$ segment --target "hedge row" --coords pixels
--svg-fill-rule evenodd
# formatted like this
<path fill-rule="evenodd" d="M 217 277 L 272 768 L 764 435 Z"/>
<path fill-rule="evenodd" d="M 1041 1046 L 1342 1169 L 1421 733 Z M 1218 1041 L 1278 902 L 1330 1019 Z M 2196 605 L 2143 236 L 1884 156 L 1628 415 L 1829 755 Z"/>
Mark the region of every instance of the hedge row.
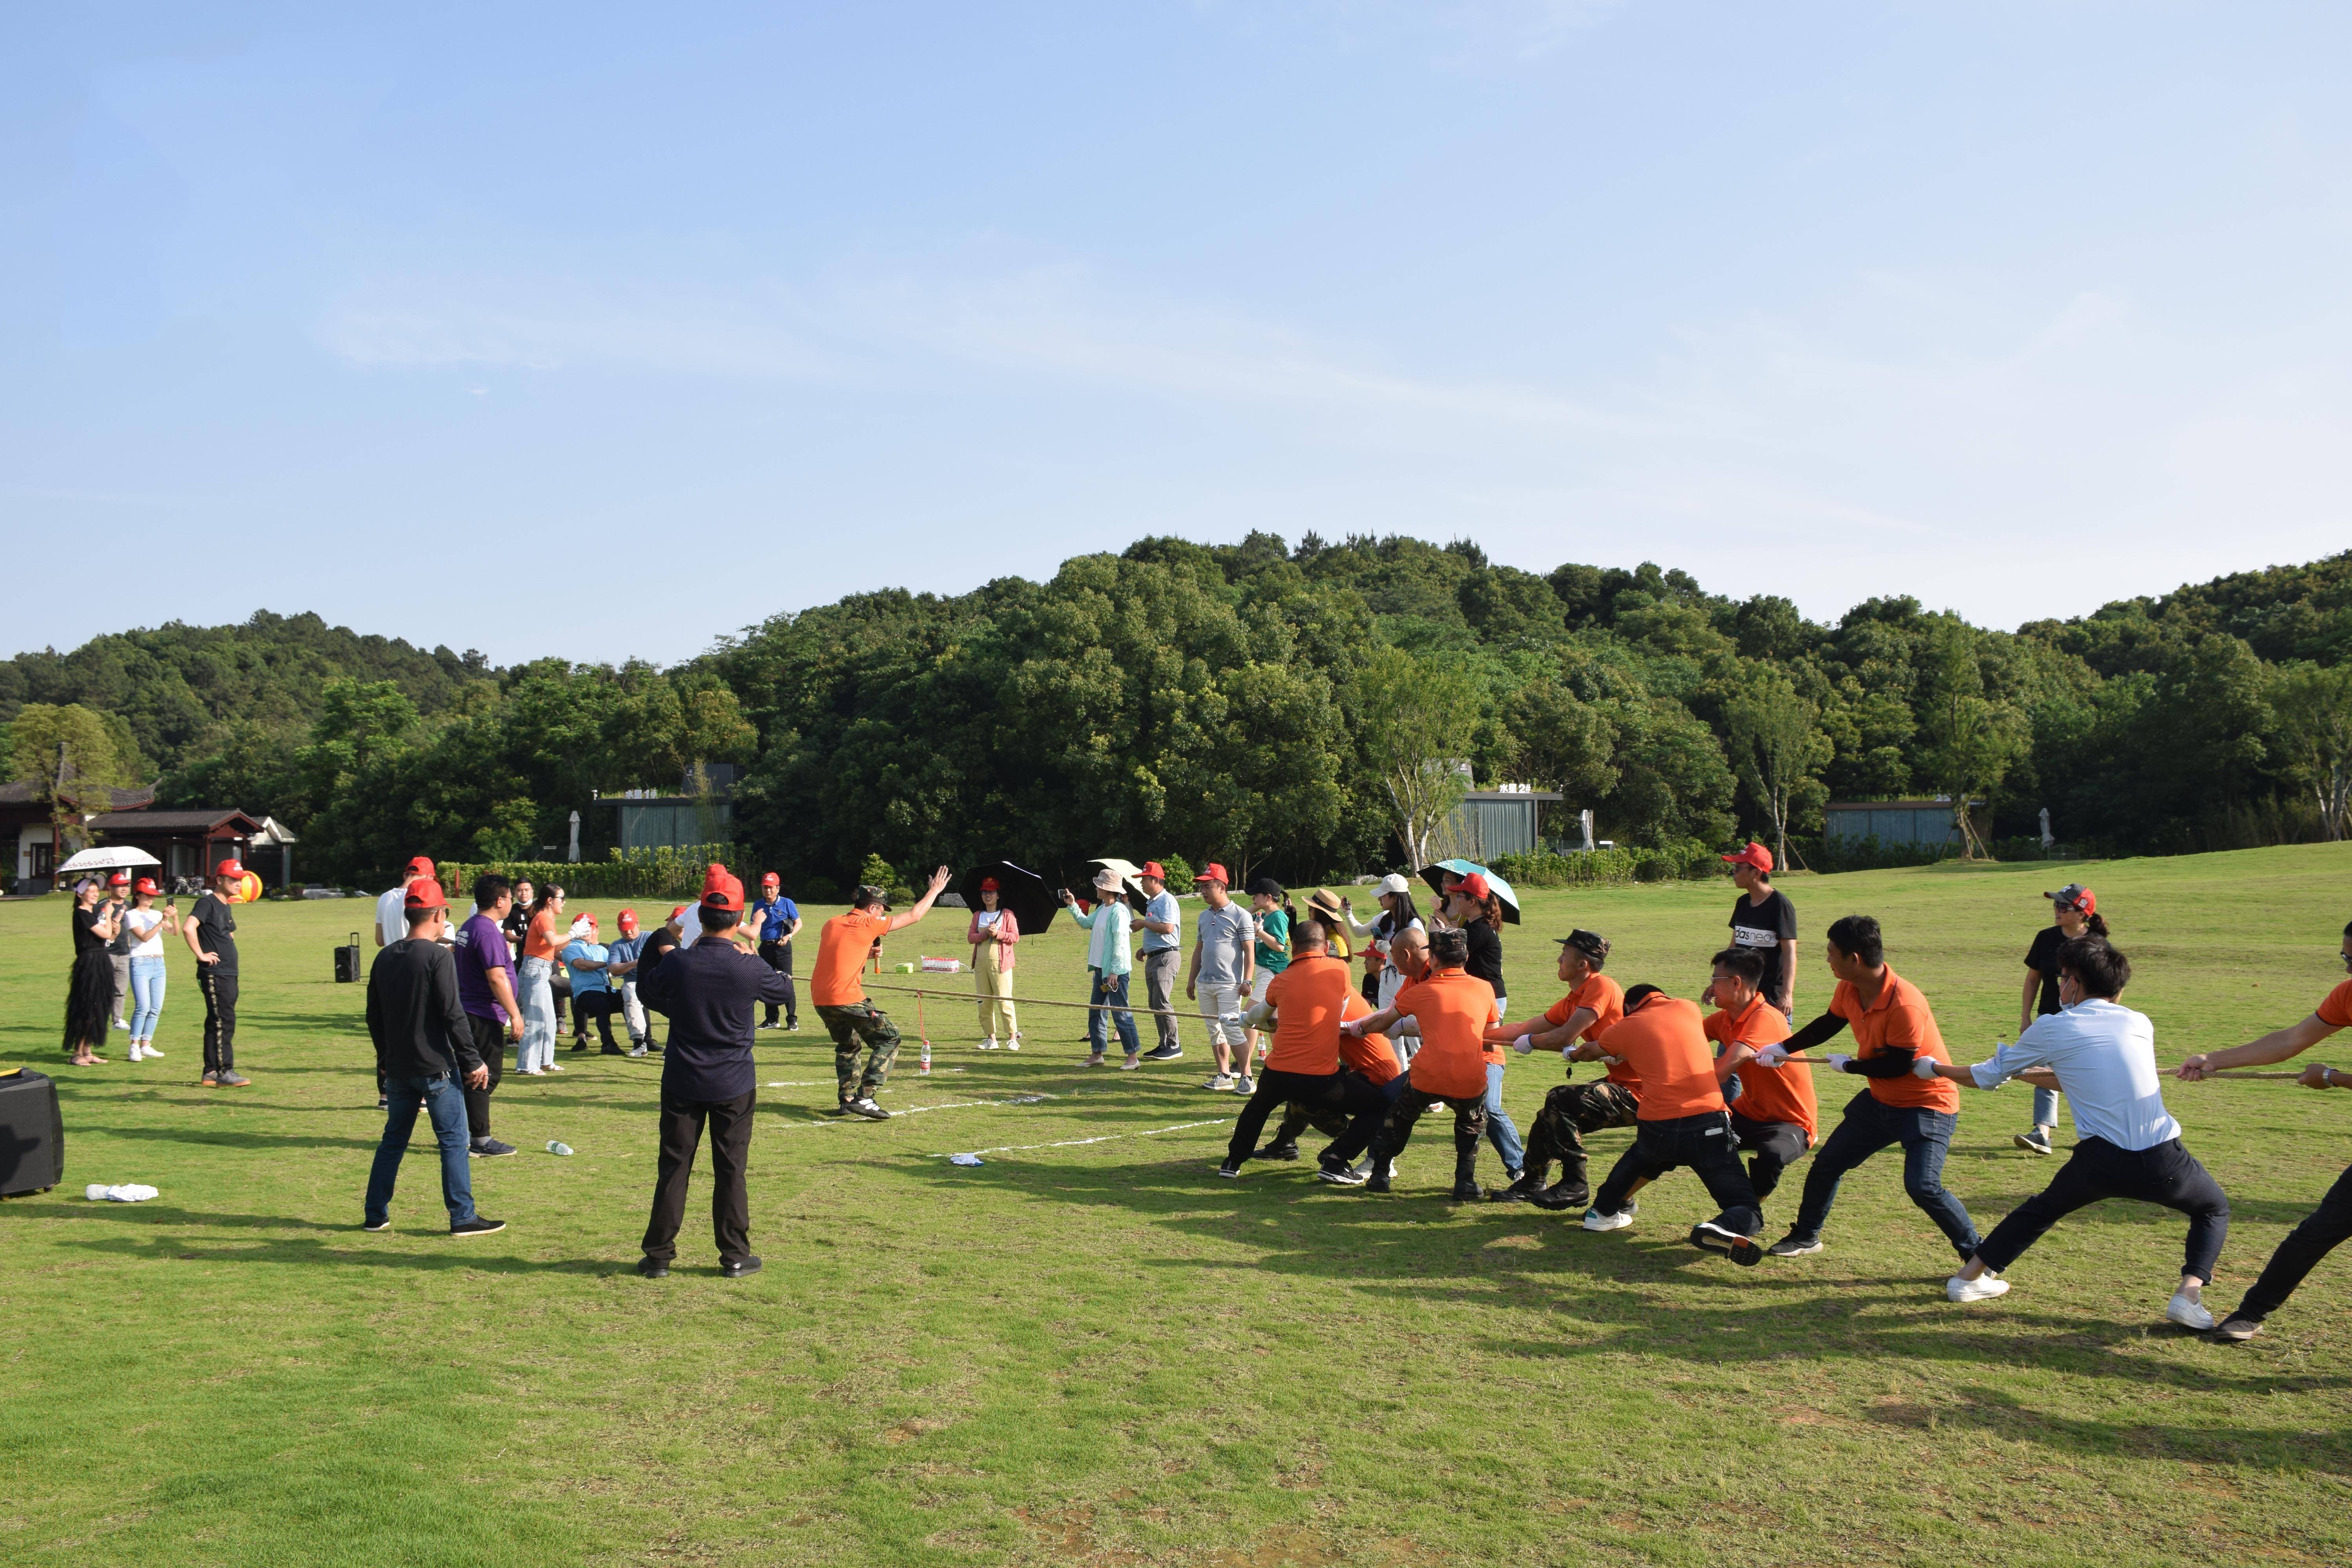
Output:
<path fill-rule="evenodd" d="M 1656 848 L 1623 847 L 1563 855 L 1539 850 L 1499 857 L 1493 862 L 1494 869 L 1516 887 L 1547 888 L 1658 882 L 1714 877 L 1722 871 L 1717 853 L 1703 844 L 1692 843 Z"/>
<path fill-rule="evenodd" d="M 476 876 L 490 871 L 512 879 L 528 879 L 541 889 L 552 882 L 575 898 L 655 898 L 687 900 L 699 896 L 709 865 L 716 860 L 742 876 L 744 868 L 735 864 L 738 849 L 728 843 L 627 850 L 612 848 L 605 860 L 573 863 L 558 861 L 441 862 L 437 868 L 446 889 L 453 899 L 467 897 Z M 756 871 L 746 881 L 756 881 Z"/>

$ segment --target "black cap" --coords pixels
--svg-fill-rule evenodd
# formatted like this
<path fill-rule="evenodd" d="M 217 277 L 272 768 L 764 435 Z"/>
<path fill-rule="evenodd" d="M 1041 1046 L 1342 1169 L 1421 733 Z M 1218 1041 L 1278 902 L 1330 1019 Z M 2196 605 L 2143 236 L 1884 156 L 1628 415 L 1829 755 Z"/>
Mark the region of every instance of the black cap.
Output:
<path fill-rule="evenodd" d="M 1280 900 L 1284 891 L 1280 884 L 1270 878 L 1261 878 L 1252 881 L 1245 889 L 1251 896 L 1265 896 Z"/>
<path fill-rule="evenodd" d="M 1611 949 L 1609 942 L 1598 933 L 1578 927 L 1567 937 L 1554 940 L 1560 945 L 1575 948 L 1588 958 L 1597 963 L 1605 960 Z"/>

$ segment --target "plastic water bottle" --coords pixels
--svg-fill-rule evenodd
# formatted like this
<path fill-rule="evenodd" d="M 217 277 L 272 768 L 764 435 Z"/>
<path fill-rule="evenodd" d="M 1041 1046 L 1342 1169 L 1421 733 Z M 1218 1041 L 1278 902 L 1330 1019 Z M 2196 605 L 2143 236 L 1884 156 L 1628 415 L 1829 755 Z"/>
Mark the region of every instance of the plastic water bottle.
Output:
<path fill-rule="evenodd" d="M 574 1152 L 571 1147 L 560 1142 L 551 1140 L 546 1144 L 547 1152 L 552 1154 L 562 1156 L 571 1156 Z"/>
<path fill-rule="evenodd" d="M 931 1058 L 932 1055 L 930 1043 L 927 1039 L 921 1042 L 919 1053 L 919 1074 L 929 1075 L 931 1071 Z"/>

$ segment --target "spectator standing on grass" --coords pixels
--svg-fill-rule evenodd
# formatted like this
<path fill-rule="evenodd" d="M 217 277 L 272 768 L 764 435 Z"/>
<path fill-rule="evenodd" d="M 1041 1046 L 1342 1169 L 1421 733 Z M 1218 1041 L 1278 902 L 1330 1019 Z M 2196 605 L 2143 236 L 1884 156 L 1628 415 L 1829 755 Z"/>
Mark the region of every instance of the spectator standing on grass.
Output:
<path fill-rule="evenodd" d="M 513 884 L 511 908 L 500 924 L 511 952 L 520 954 L 526 945 L 530 922 L 536 911 L 535 903 L 536 889 L 529 879 L 516 879 Z"/>
<path fill-rule="evenodd" d="M 721 1277 L 734 1279 L 759 1270 L 761 1260 L 750 1251 L 747 1169 L 757 1085 L 753 1048 L 759 1005 L 782 999 L 789 981 L 736 937 L 745 907 L 741 883 L 721 867 L 712 866 L 698 905 L 700 941 L 667 955 L 640 980 L 646 1004 L 671 1019 L 670 1046 L 663 1068 L 656 1185 L 638 1272 L 650 1279 L 667 1275 L 683 1218 L 689 1175 L 707 1126 L 711 1147 L 713 1183 L 711 1215 Z"/>
<path fill-rule="evenodd" d="M 128 957 L 133 1007 L 129 1054 L 131 1060 L 163 1057 L 152 1044 L 166 994 L 167 970 L 163 938 L 164 932 L 178 933 L 180 924 L 175 903 L 169 900 L 160 911 L 152 906 L 161 889 L 152 878 L 140 878 L 133 889 L 132 907 L 123 913 L 123 925 L 132 940 Z"/>
<path fill-rule="evenodd" d="M 1235 1087 L 1234 1057 L 1244 1073 L 1249 1069 L 1250 1036 L 1243 1016 L 1254 978 L 1255 922 L 1249 912 L 1229 898 L 1226 868 L 1213 861 L 1195 876 L 1195 887 L 1202 895 L 1203 908 L 1195 920 L 1195 940 L 1186 984 L 1187 999 L 1197 1002 L 1210 1032 L 1217 1069 L 1204 1086 L 1213 1090 L 1229 1091 Z"/>
<path fill-rule="evenodd" d="M 771 871 L 762 877 L 761 896 L 747 916 L 757 931 L 759 956 L 786 979 L 782 1005 L 784 1032 L 798 1032 L 796 991 L 793 982 L 793 940 L 803 924 L 795 902 L 782 893 L 780 874 Z M 766 1004 L 762 1029 L 779 1028 L 779 1005 L 772 1002 Z"/>
<path fill-rule="evenodd" d="M 971 911 L 967 931 L 982 1036 L 978 1049 L 997 1050 L 1001 1029 L 1005 1049 L 1017 1051 L 1021 1046 L 1013 995 L 1016 947 L 1022 934 L 1013 911 L 1001 907 L 1001 885 L 995 878 L 983 879 L 978 890 L 982 907 Z"/>
<path fill-rule="evenodd" d="M 1503 952 L 1499 931 L 1504 921 L 1503 907 L 1483 873 L 1474 872 L 1452 884 L 1445 900 L 1446 912 L 1454 928 L 1464 934 L 1467 946 L 1466 973 L 1486 984 L 1495 994 L 1498 1014 L 1509 1007 L 1503 975 Z M 1503 1105 L 1502 1091 L 1506 1063 L 1503 1041 L 1488 1040 L 1486 1045 L 1488 1083 L 1484 1132 L 1502 1161 L 1513 1189 L 1518 1189 L 1524 1171 L 1525 1151 L 1520 1133 Z"/>
<path fill-rule="evenodd" d="M 529 918 L 519 970 L 524 1027 L 517 1050 L 517 1073 L 520 1076 L 541 1076 L 548 1072 L 564 1070 L 552 1059 L 559 1022 L 551 986 L 553 969 L 561 955 L 564 889 L 551 884 Z"/>
<path fill-rule="evenodd" d="M 435 1131 L 451 1236 L 468 1237 L 497 1233 L 505 1224 L 478 1215 L 471 1195 L 466 1089 L 487 1087 L 489 1068 L 475 1047 L 475 1032 L 460 1001 L 457 964 L 440 942 L 446 924 L 446 899 L 436 880 L 412 879 L 404 891 L 404 921 L 409 934 L 379 952 L 371 967 L 366 995 L 366 1023 L 388 1092 L 384 1130 L 373 1160 L 364 1202 L 363 1228 L 373 1233 L 391 1229 L 389 1209 L 401 1161 L 409 1146 L 417 1112 L 424 1109 Z"/>
<path fill-rule="evenodd" d="M 1250 884 L 1251 910 L 1256 931 L 1253 953 L 1254 978 L 1246 1002 L 1264 1002 L 1274 979 L 1287 968 L 1291 932 L 1296 922 L 1283 888 L 1272 879 L 1261 878 Z M 1259 1031 L 1252 1029 L 1234 1090 L 1244 1096 L 1253 1094 L 1255 1065 L 1266 1047 Z"/>
<path fill-rule="evenodd" d="M 2215 1332 L 2223 1341 L 2242 1342 L 2259 1333 L 2268 1316 L 2281 1308 L 2315 1266 L 2352 1235 L 2352 1169 L 2347 1169 L 2333 1184 L 2318 1205 L 2279 1245 L 2252 1287 Z M 2352 1025 L 2352 977 L 2335 985 L 2312 1014 L 2294 1025 L 2231 1048 L 2189 1057 L 2177 1070 L 2182 1080 L 2197 1081 L 2221 1071 L 2282 1063 Z M 2352 1075 L 2315 1061 L 2296 1079 L 2303 1088 L 2321 1089 L 2352 1087 Z M 2352 924 L 2346 925 L 2337 952 L 2347 969 L 2352 969 Z"/>
<path fill-rule="evenodd" d="M 1145 1061 L 1176 1060 L 1182 1055 L 1173 999 L 1181 964 L 1181 912 L 1176 896 L 1167 889 L 1165 869 L 1158 861 L 1146 861 L 1138 879 L 1147 901 L 1139 922 L 1143 931 L 1139 955 L 1144 973 L 1146 992 L 1156 1031 L 1156 1047 L 1142 1057 Z"/>
<path fill-rule="evenodd" d="M 112 1028 L 127 1031 L 131 1026 L 124 1012 L 131 994 L 129 957 L 132 939 L 124 920 L 131 896 L 131 879 L 126 871 L 115 870 L 108 879 L 107 901 L 103 908 L 115 927 L 115 934 L 108 945 L 112 986 L 110 1022 Z M 141 1059 L 135 1051 L 131 1059 Z"/>
<path fill-rule="evenodd" d="M 2181 1143 L 2181 1129 L 2164 1105 L 2151 1020 L 2117 1001 L 2130 976 L 2129 962 L 2101 937 L 2086 935 L 2067 942 L 2061 952 L 2062 1012 L 2038 1019 L 2013 1044 L 2000 1047 L 1990 1060 L 1964 1068 L 1929 1061 L 1923 1070 L 1941 1079 L 1989 1090 L 2026 1070 L 2045 1069 L 2066 1088 L 2082 1136 L 2048 1188 L 2010 1211 L 1947 1286 L 1948 1300 L 1962 1303 L 2000 1296 L 2011 1288 L 2000 1276 L 2061 1217 L 2105 1198 L 2126 1198 L 2159 1205 L 2189 1215 L 2184 1263 L 2165 1315 L 2176 1324 L 2200 1331 L 2213 1328 L 2212 1315 L 2201 1303 L 2201 1289 L 2211 1279 L 2228 1230 L 2229 1205 L 2218 1184 Z"/>
<path fill-rule="evenodd" d="M 1731 865 L 1731 875 L 1740 892 L 1728 921 L 1734 945 L 1757 951 L 1767 960 L 1761 994 L 1793 1026 L 1793 984 L 1798 955 L 1796 921 L 1791 902 L 1769 882 L 1776 863 L 1769 847 L 1751 840 L 1744 848 L 1719 858 Z"/>
<path fill-rule="evenodd" d="M 619 1003 L 605 972 L 610 951 L 598 941 L 600 933 L 595 915 L 583 911 L 573 922 L 562 955 L 572 978 L 575 1033 L 572 1049 L 576 1053 L 587 1049 L 587 1031 L 592 1019 L 599 1027 L 603 1055 L 625 1054 L 614 1038 L 610 1026 L 611 1015 Z"/>
<path fill-rule="evenodd" d="M 838 1103 L 835 1115 L 853 1115 L 877 1121 L 890 1117 L 873 1099 L 886 1082 L 900 1041 L 894 1022 L 866 997 L 861 976 L 868 954 L 883 935 L 922 920 L 946 885 L 950 871 L 944 865 L 936 870 L 921 898 L 908 910 L 894 914 L 888 910 L 887 890 L 868 884 L 857 889 L 851 909 L 821 927 L 819 954 L 810 980 L 810 996 L 835 1047 Z M 859 1066 L 861 1042 L 866 1057 L 862 1074 Z"/>
<path fill-rule="evenodd" d="M 632 1058 L 643 1058 L 648 1054 L 648 1020 L 638 992 L 638 962 L 647 942 L 634 910 L 625 907 L 615 917 L 620 938 L 609 945 L 607 972 L 617 985 L 625 1026 L 631 1042 L 627 1054 Z"/>
<path fill-rule="evenodd" d="M 2042 895 L 2053 904 L 2053 923 L 2038 931 L 2024 959 L 2027 972 L 2021 1002 L 2019 1033 L 2021 1039 L 2037 1017 L 2057 1014 L 2062 1008 L 2058 955 L 2066 943 L 2087 934 L 2109 937 L 2107 922 L 2098 912 L 2095 893 L 2084 884 L 2071 883 L 2057 890 Z M 2053 1152 L 2058 1098 L 2056 1091 L 2037 1085 L 2033 1090 L 2031 1130 L 2012 1136 L 2015 1146 L 2043 1156 Z"/>
<path fill-rule="evenodd" d="M 1628 1126 L 1638 1121 L 1642 1083 L 1637 1068 L 1622 1059 L 1607 1064 L 1604 1078 L 1590 1083 L 1565 1082 L 1549 1090 L 1524 1149 L 1518 1177 L 1501 1196 L 1554 1209 L 1581 1208 L 1591 1201 L 1584 1135 L 1604 1128 Z M 1501 1024 L 1487 1032 L 1490 1044 L 1507 1041 L 1522 1056 L 1538 1049 L 1561 1051 L 1564 1069 L 1572 1079 L 1574 1068 L 1566 1054 L 1580 1042 L 1593 1042 L 1624 1016 L 1624 990 L 1603 972 L 1611 943 L 1598 933 L 1579 928 L 1559 942 L 1558 978 L 1570 989 L 1542 1015 L 1525 1021 Z M 1556 1158 L 1563 1167 L 1560 1181 L 1547 1186 L 1544 1180 Z"/>
<path fill-rule="evenodd" d="M 1125 1053 L 1121 1070 L 1131 1070 L 1140 1064 L 1139 1038 L 1129 1005 L 1132 962 L 1129 945 L 1131 914 L 1118 874 L 1107 868 L 1097 872 L 1092 884 L 1097 900 L 1091 912 L 1078 909 L 1074 895 L 1066 888 L 1059 894 L 1076 923 L 1090 932 L 1087 961 L 1090 978 L 1087 1067 L 1105 1066 L 1109 1031 L 1115 1025 Z"/>
<path fill-rule="evenodd" d="M 409 860 L 404 868 L 401 883 L 378 896 L 375 907 L 375 946 L 380 949 L 406 939 L 409 934 L 405 910 L 406 890 L 421 879 L 435 879 L 438 874 L 432 859 L 419 856 Z"/>
<path fill-rule="evenodd" d="M 113 984 L 112 969 L 108 949 L 119 931 L 119 923 L 105 903 L 106 885 L 98 878 L 87 878 L 76 883 L 74 903 L 68 917 L 74 953 L 64 1019 L 64 1047 L 73 1066 L 100 1065 L 107 1059 L 96 1054 L 96 1047 L 104 1043 L 109 1029 Z"/>
<path fill-rule="evenodd" d="M 476 879 L 472 891 L 475 910 L 457 931 L 451 948 L 460 1005 L 467 1017 L 469 1038 L 484 1069 L 478 1082 L 467 1079 L 464 1092 L 469 1147 L 475 1156 L 498 1157 L 515 1153 L 514 1147 L 493 1137 L 491 1128 L 491 1097 L 501 1080 L 504 1044 L 522 1038 L 523 1022 L 517 992 L 515 962 L 504 932 L 515 891 L 504 877 L 485 872 Z"/>
<path fill-rule="evenodd" d="M 193 908 L 180 932 L 197 962 L 196 979 L 205 1005 L 202 1086 L 208 1087 L 245 1087 L 251 1081 L 234 1068 L 234 1045 L 238 984 L 238 957 L 234 937 L 236 927 L 231 897 L 241 883 L 246 871 L 239 861 L 229 858 L 215 864 L 211 889 Z"/>

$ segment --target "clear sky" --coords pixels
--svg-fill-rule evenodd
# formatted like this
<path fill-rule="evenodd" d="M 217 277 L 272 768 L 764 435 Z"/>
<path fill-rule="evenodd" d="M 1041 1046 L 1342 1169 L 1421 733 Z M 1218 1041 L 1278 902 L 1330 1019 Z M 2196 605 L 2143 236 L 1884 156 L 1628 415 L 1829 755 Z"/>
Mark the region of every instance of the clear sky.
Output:
<path fill-rule="evenodd" d="M 359 628 L 517 658 L 677 658 L 765 616 L 892 584 L 950 593 L 1153 533 L 1472 536 L 1506 563 L 1681 564 L 1720 593 L 1784 593 L 1818 617 L 1890 592 L 2001 626 L 2352 543 L 2352 5 L 1610 4 L 1558 0 L 604 6 L 12 5 L 0 28 L 0 482 L 10 652 L 126 626 L 310 609 Z"/>

